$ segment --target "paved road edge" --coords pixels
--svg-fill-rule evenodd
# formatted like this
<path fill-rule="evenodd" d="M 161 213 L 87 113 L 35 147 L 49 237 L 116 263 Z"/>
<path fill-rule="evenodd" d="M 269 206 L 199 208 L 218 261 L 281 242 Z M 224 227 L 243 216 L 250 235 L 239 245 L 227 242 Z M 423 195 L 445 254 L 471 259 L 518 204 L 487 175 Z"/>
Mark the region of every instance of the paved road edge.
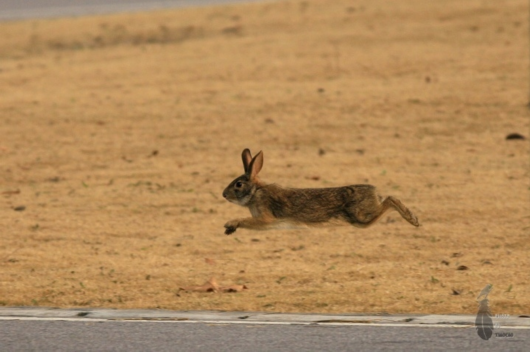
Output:
<path fill-rule="evenodd" d="M 97 308 L 75 309 L 67 309 L 36 307 L 2 307 L 0 311 L 0 320 L 61 320 L 84 321 L 132 321 L 175 322 L 233 324 L 292 324 L 353 325 L 386 326 L 460 327 L 465 328 L 474 327 L 476 316 L 472 315 L 427 315 L 408 314 L 396 315 L 374 314 L 306 314 L 278 313 L 250 312 L 196 311 L 146 310 L 137 309 L 125 310 Z M 493 317 L 503 328 L 530 329 L 530 315 L 510 316 L 503 315 L 502 317 Z"/>

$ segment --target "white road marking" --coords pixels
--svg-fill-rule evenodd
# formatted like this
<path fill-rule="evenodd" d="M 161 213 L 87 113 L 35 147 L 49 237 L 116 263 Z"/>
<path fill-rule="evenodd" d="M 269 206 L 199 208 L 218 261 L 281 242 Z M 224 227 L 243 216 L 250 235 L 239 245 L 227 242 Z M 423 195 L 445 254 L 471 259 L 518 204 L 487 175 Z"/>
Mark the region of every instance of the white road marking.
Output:
<path fill-rule="evenodd" d="M 372 323 L 346 322 L 299 322 L 265 321 L 253 321 L 243 320 L 239 321 L 229 320 L 194 320 L 174 318 L 155 318 L 151 319 L 133 318 L 112 318 L 108 319 L 94 318 L 53 317 L 30 317 L 8 316 L 0 316 L 0 321 L 14 321 L 18 320 L 27 321 L 65 321 L 91 323 L 92 322 L 122 322 L 135 323 L 139 322 L 144 323 L 182 323 L 195 324 L 200 323 L 205 324 L 228 325 L 234 324 L 258 325 L 296 325 L 319 326 L 359 326 L 382 327 L 413 327 L 436 328 L 460 328 L 464 329 L 475 328 L 475 324 L 430 324 L 408 323 Z M 503 326 L 498 329 L 530 329 L 530 326 Z"/>

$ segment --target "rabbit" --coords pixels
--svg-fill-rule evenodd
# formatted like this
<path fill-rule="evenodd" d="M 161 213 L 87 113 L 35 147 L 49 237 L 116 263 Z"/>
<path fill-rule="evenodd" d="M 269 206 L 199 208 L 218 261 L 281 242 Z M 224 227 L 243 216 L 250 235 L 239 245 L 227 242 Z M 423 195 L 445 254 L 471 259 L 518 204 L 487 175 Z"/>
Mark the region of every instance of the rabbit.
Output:
<path fill-rule="evenodd" d="M 388 209 L 396 209 L 403 218 L 416 227 L 420 226 L 417 217 L 397 199 L 391 196 L 383 199 L 376 193 L 376 189 L 373 185 L 364 184 L 330 188 L 310 188 L 304 189 L 284 188 L 274 184 L 267 184 L 258 179 L 258 174 L 262 168 L 264 159 L 262 151 L 253 157 L 249 149 L 243 149 L 242 156 L 245 173 L 232 181 L 223 192 L 223 197 L 230 202 L 249 208 L 252 217 L 232 220 L 224 224 L 226 236 L 232 234 L 239 228 L 258 230 L 265 230 L 275 228 L 287 228 L 308 227 L 335 223 L 350 224 L 357 227 L 368 227 L 378 220 Z"/>

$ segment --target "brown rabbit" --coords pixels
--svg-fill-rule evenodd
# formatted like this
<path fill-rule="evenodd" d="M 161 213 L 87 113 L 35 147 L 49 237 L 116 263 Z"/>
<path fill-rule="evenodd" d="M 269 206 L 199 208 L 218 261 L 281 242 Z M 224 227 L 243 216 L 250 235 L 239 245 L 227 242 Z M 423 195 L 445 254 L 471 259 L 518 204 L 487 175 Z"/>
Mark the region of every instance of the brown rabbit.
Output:
<path fill-rule="evenodd" d="M 347 223 L 359 227 L 366 227 L 374 223 L 390 208 L 397 210 L 405 220 L 415 226 L 420 225 L 416 216 L 397 199 L 391 196 L 381 201 L 381 197 L 377 195 L 375 187 L 371 185 L 355 185 L 332 188 L 299 189 L 283 188 L 274 184 L 266 184 L 260 181 L 257 176 L 263 165 L 263 154 L 261 150 L 253 159 L 248 148 L 242 151 L 242 157 L 245 173 L 231 182 L 223 192 L 223 197 L 233 203 L 249 208 L 252 217 L 228 221 L 225 225 L 225 234 L 229 235 L 235 232 L 237 228 L 243 228 L 261 230 L 273 228 L 308 226 L 315 226 L 328 223 Z"/>

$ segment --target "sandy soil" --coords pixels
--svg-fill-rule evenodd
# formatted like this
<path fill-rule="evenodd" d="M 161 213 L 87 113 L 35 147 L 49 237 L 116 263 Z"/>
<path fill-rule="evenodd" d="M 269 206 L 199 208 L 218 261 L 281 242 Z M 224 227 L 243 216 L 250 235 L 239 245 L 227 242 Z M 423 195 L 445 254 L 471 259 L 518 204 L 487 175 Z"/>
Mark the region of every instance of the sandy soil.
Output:
<path fill-rule="evenodd" d="M 494 285 L 489 297 L 493 314 L 530 314 L 530 218 L 527 1 L 490 1 L 319 1 L 306 0 L 81 18 L 0 23 L 0 305 L 238 310 L 290 312 L 476 313 L 476 296 L 487 283 Z M 376 184 L 381 194 L 399 197 L 419 218 L 423 227 L 415 228 L 392 212 L 370 228 L 337 227 L 309 230 L 239 231 L 226 237 L 222 226 L 230 219 L 247 216 L 249 210 L 226 202 L 220 193 L 232 179 L 242 173 L 240 154 L 244 147 L 265 152 L 262 180 L 292 187 L 322 187 L 364 183 Z M 238 293 L 188 292 L 179 288 L 203 284 L 213 276 L 220 285 L 242 284 L 249 288 Z M 527 140 L 505 140 L 509 133 L 521 133 Z"/>

